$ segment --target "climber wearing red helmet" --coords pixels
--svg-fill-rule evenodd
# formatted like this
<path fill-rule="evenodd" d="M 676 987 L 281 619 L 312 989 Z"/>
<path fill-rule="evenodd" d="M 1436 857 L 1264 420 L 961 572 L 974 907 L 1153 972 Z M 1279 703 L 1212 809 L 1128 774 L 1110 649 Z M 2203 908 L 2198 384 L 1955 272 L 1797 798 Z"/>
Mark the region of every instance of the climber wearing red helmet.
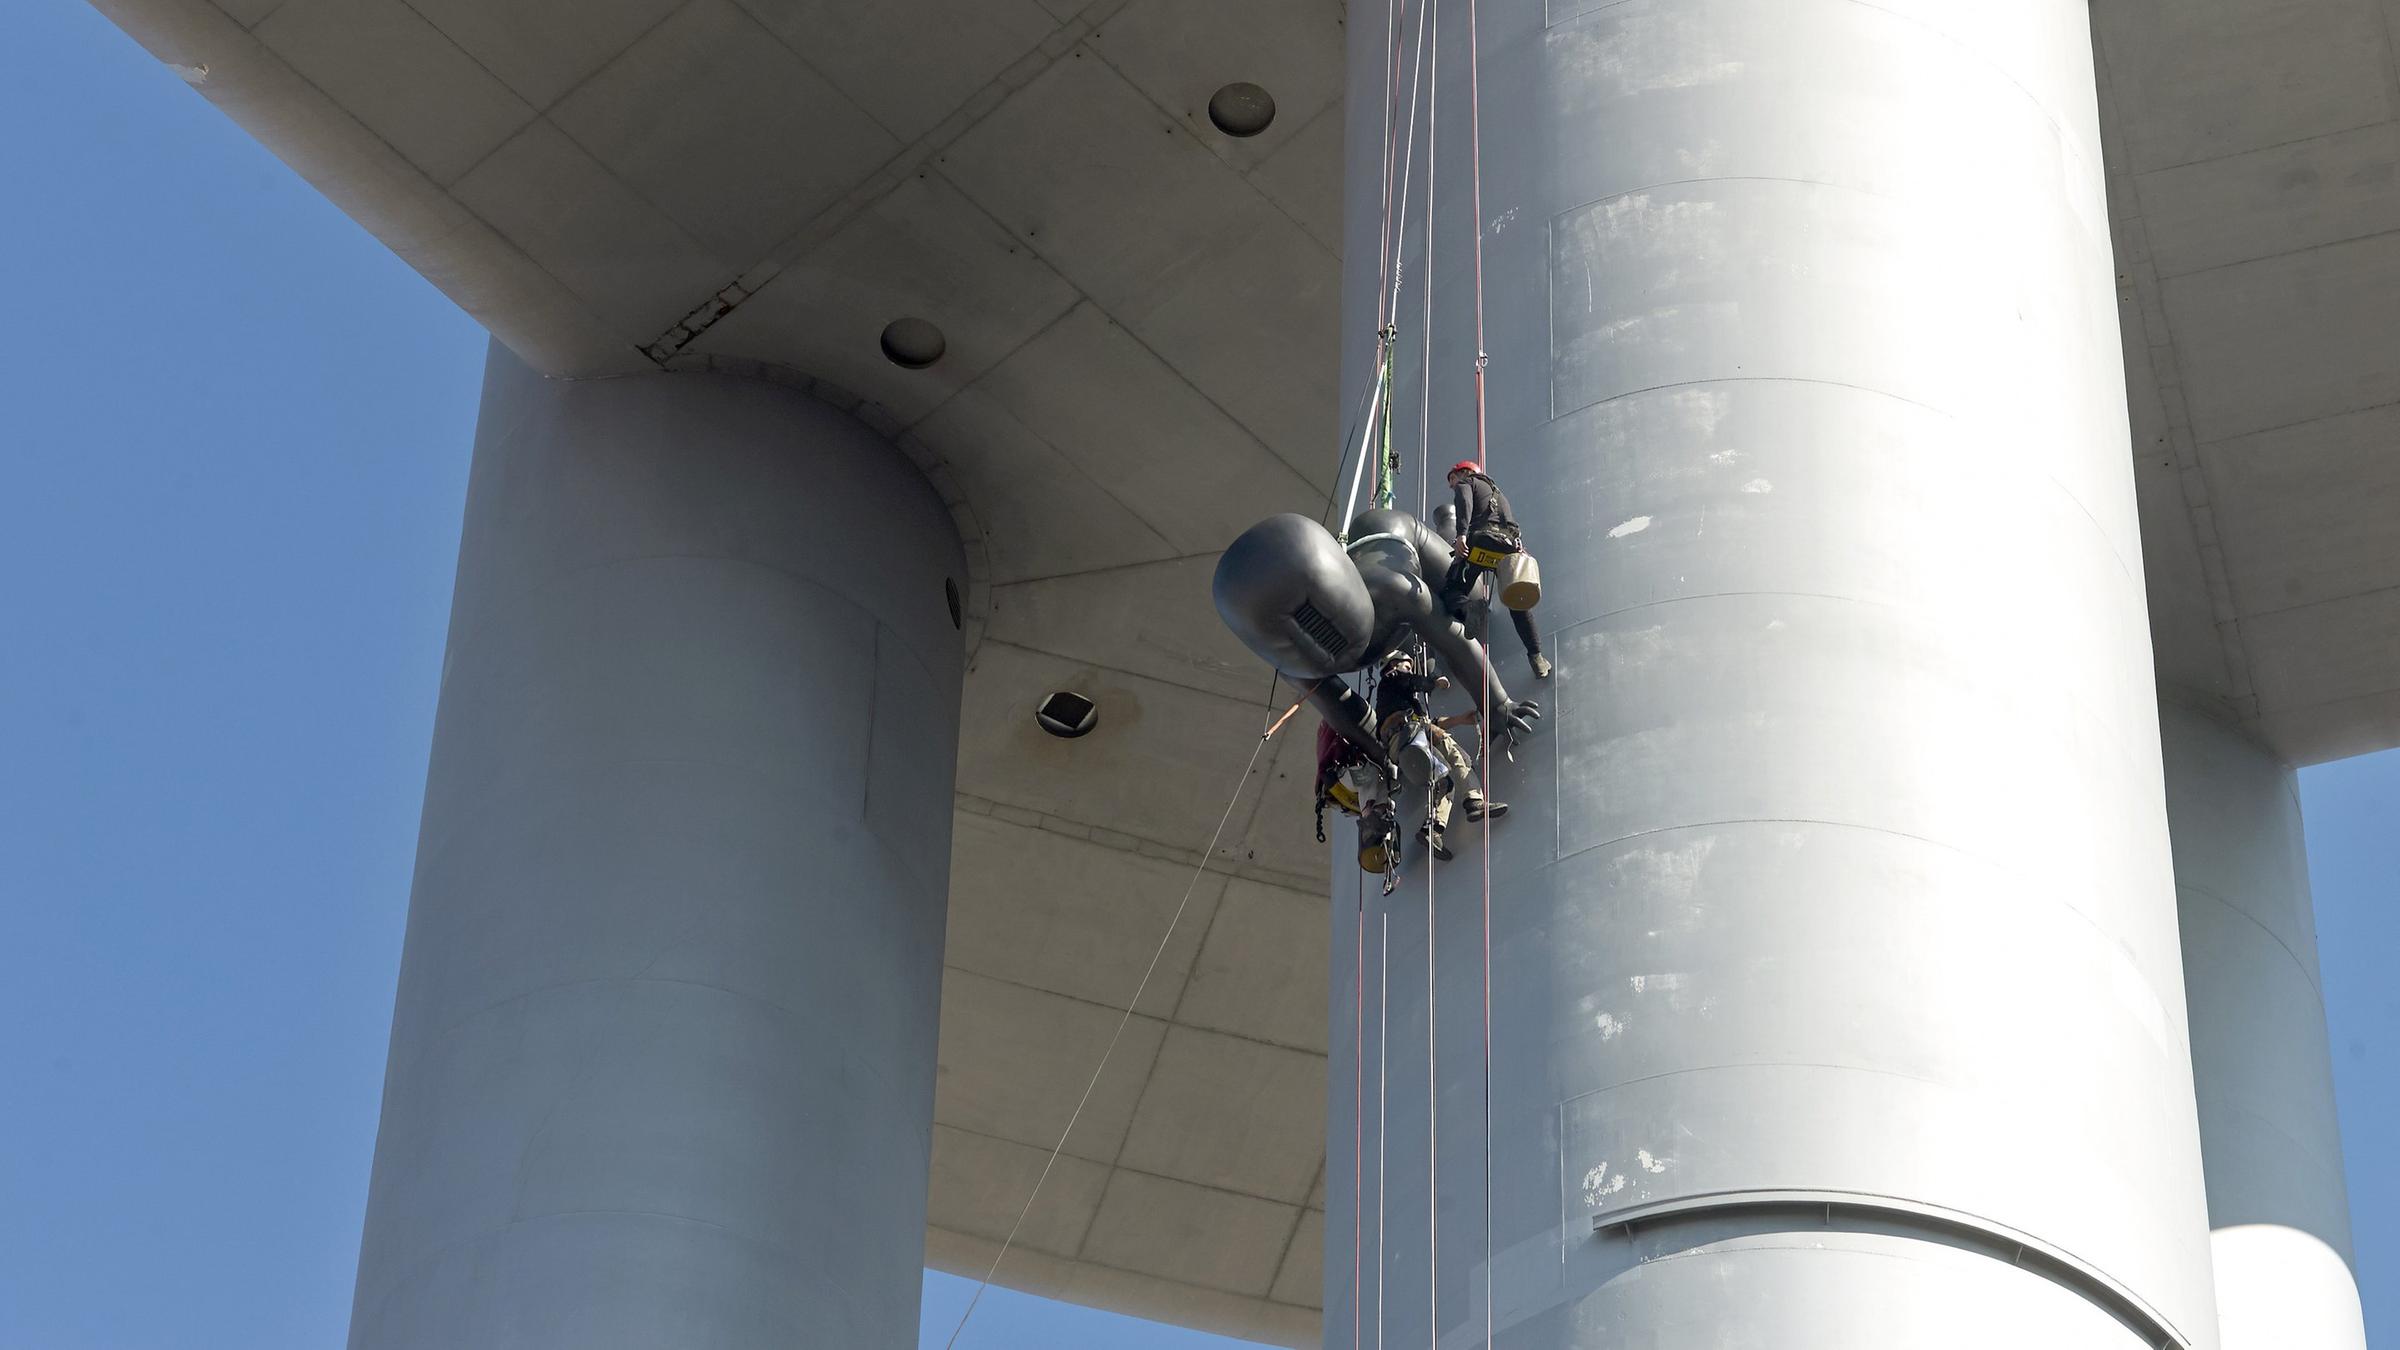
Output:
<path fill-rule="evenodd" d="M 1444 587 L 1444 599 L 1454 613 L 1464 609 L 1478 585 L 1503 556 L 1524 550 L 1521 533 L 1507 499 L 1478 461 L 1462 460 L 1451 468 L 1446 479 L 1453 492 L 1453 546 L 1458 556 Z M 1529 611 L 1509 611 L 1537 679 L 1548 679 L 1552 666 L 1541 650 L 1539 636 Z"/>

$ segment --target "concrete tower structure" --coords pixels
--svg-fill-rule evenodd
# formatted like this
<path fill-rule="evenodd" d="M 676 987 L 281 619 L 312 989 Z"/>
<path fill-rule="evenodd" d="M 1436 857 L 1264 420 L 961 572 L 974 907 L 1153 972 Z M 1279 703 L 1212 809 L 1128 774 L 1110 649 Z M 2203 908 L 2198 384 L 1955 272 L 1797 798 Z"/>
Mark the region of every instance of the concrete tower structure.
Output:
<path fill-rule="evenodd" d="M 1840 0 L 1489 6 L 1482 30 L 1485 200 L 1519 215 L 1488 242 L 1492 472 L 1517 487 L 1528 537 L 1542 556 L 1558 662 L 1553 734 L 1500 780 L 1522 812 L 1493 831 L 1492 1263 L 1483 1265 L 1479 887 L 1462 868 L 1435 899 L 1438 1070 L 1440 1166 L 1405 1168 L 1382 1198 L 1418 1237 L 1434 1183 L 1443 1242 L 1431 1301 L 1384 1294 L 1376 1309 L 1402 1344 L 1481 1344 L 1487 1280 L 1496 1330 L 1521 1347 L 1758 1344 L 1837 1350 L 1924 1345 L 2132 1347 L 2211 1342 L 2210 1270 L 2117 327 L 2091 51 L 2081 0 L 1897 11 Z M 1385 35 L 1353 25 L 1348 331 L 1374 328 Z M 1444 174 L 1432 196 L 1435 294 L 1472 295 L 1468 173 Z M 1410 979 L 1393 996 L 1394 1060 L 1423 1060 L 1426 989 Z M 1437 330 L 1432 370 L 1455 387 L 1474 359 L 1471 324 Z M 1421 892 L 1398 905 L 1396 968 L 1425 970 Z M 1438 134 L 1466 138 L 1465 61 L 1438 88 Z M 1350 1102 L 1335 1093 L 1329 1172 L 1347 1190 Z M 1416 1289 L 1430 1272 L 1405 1241 L 1382 1270 Z M 1352 1007 L 1347 934 L 1335 932 L 1334 1007 Z M 1385 1153 L 1426 1153 L 1421 1110 Z M 1347 1280 L 1329 1281 L 1328 1322 L 1349 1322 Z M 1472 445 L 1472 427 L 1453 417 L 1434 444 Z"/>
<path fill-rule="evenodd" d="M 354 1347 L 909 1344 L 918 1262 L 983 1273 L 1156 951 L 1153 977 L 997 1276 L 1003 1284 L 1288 1345 L 1496 1343 L 1531 1350 L 1608 1345 L 2361 1347 L 2292 767 L 2400 744 L 2400 459 L 2400 194 L 2391 10 L 2372 1 L 1441 0 L 1439 9 L 1312 0 L 99 0 L 96 4 L 494 331 L 358 1287 Z M 1308 736 L 1268 747 L 1211 858 L 1196 853 L 1267 718 L 1266 675 L 1209 611 L 1215 555 L 1258 518 L 1324 509 L 1374 355 L 1393 27 L 1404 93 L 1425 18 L 1427 91 L 1400 251 L 1402 497 L 1473 446 L 1473 240 L 1484 238 L 1491 458 L 1545 564 L 1555 681 L 1536 686 L 1503 634 L 1504 675 L 1549 716 L 1496 780 L 1517 809 L 1446 868 L 1370 905 L 1308 830 Z M 1493 878 L 1490 1260 L 1485 1257 L 1483 862 Z M 1090 735 L 1053 738 L 1032 708 L 1059 689 L 1097 704 Z M 1479 83 L 1482 211 L 1468 169 Z"/>

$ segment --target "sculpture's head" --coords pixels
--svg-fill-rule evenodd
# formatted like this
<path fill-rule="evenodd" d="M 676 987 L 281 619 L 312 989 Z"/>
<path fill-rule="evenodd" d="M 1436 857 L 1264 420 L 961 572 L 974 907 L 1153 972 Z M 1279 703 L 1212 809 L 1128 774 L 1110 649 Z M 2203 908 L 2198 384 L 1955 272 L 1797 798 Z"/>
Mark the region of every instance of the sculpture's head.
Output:
<path fill-rule="evenodd" d="M 1366 658 L 1375 625 L 1375 610 L 1359 571 L 1337 540 L 1317 522 L 1293 513 L 1271 517 L 1243 533 L 1224 553 L 1214 574 L 1213 595 L 1220 617 L 1251 651 L 1286 675 L 1299 679 L 1322 679 L 1356 670 Z"/>

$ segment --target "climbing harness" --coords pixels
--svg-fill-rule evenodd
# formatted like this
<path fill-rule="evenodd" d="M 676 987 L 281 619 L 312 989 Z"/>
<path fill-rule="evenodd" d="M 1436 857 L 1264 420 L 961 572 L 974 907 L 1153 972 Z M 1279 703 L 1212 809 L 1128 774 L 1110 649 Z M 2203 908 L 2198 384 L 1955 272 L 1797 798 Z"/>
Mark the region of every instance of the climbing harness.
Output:
<path fill-rule="evenodd" d="M 953 1350 L 1034 1205 L 1090 1099 L 1177 930 L 1201 878 L 1206 874 L 1232 815 L 1266 746 L 1306 701 L 1294 703 L 1266 728 L 1255 745 L 1186 888 L 1132 995 L 1125 1004 L 1115 1028 L 1067 1122 L 1012 1225 L 945 1344 L 945 1350 Z M 1280 674 L 1271 678 L 1266 703 L 1271 708 Z"/>

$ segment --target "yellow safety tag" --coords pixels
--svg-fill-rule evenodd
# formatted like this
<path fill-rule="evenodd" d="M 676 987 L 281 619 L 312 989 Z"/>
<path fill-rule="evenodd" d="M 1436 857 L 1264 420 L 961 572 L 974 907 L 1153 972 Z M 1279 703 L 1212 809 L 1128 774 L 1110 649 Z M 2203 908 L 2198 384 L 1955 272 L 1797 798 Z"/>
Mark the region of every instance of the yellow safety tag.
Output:
<path fill-rule="evenodd" d="M 1510 554 L 1470 545 L 1467 556 L 1469 561 L 1476 566 L 1488 569 L 1497 569 Z"/>

